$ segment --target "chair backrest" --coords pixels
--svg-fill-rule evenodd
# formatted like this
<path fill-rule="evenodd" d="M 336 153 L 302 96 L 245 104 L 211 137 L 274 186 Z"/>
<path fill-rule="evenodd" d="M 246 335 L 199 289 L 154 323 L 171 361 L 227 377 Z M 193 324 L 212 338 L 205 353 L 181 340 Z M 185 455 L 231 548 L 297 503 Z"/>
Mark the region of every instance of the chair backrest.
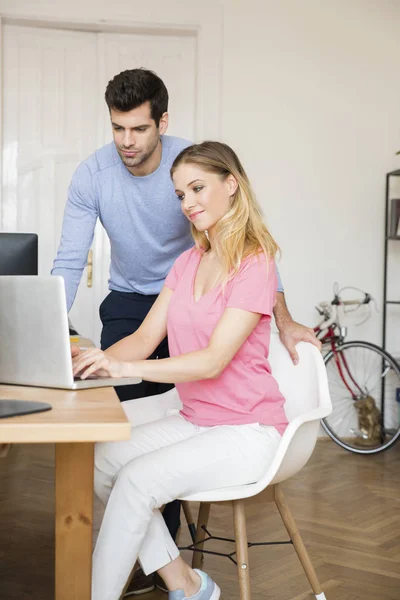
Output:
<path fill-rule="evenodd" d="M 301 343 L 297 345 L 297 350 L 301 355 L 300 360 L 298 365 L 294 365 L 288 352 L 280 340 L 278 334 L 272 334 L 271 338 L 269 362 L 270 362 L 273 377 L 277 380 L 281 392 L 285 398 L 285 411 L 289 422 L 299 415 L 303 414 L 319 407 L 321 400 L 319 390 L 321 371 L 325 371 L 322 358 L 316 356 L 316 348 L 313 352 L 313 345 Z"/>
<path fill-rule="evenodd" d="M 285 398 L 285 410 L 289 424 L 283 436 L 274 462 L 265 477 L 264 481 L 265 485 L 282 481 L 296 473 L 306 464 L 312 453 L 316 443 L 320 427 L 319 423 L 320 419 L 329 415 L 332 409 L 326 371 L 322 356 L 314 345 L 301 342 L 296 346 L 299 356 L 299 365 L 294 365 L 287 350 L 280 341 L 277 334 L 273 334 L 271 338 L 270 361 L 272 373 L 278 382 L 281 391 Z"/>

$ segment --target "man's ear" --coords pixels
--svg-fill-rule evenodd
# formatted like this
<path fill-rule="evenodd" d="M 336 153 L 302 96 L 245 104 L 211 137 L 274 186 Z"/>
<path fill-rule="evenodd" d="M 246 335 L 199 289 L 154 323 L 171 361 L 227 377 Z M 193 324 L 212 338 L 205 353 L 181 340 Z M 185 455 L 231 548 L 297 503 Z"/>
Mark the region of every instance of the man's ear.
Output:
<path fill-rule="evenodd" d="M 169 122 L 169 117 L 168 112 L 164 112 L 160 119 L 159 126 L 159 131 L 160 135 L 162 135 L 167 131 Z"/>

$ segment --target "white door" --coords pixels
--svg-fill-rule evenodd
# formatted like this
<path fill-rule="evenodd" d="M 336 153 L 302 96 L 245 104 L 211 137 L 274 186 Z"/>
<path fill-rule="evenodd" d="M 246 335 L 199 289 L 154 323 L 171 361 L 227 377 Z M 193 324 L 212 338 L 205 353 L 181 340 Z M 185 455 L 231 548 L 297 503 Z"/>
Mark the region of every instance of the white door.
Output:
<path fill-rule="evenodd" d="M 98 86 L 97 47 L 96 34 L 6 25 L 4 29 L 3 118 L 3 229 L 10 231 L 31 231 L 39 234 L 39 275 L 49 274 L 59 244 L 62 220 L 69 182 L 77 165 L 92 152 L 97 143 L 97 92 Z M 72 315 L 72 319 L 77 328 L 87 335 L 93 335 L 96 318 L 96 305 L 93 291 L 87 287 L 85 272 Z"/>
<path fill-rule="evenodd" d="M 10 231 L 33 231 L 39 234 L 39 274 L 49 274 L 59 244 L 62 219 L 69 183 L 75 167 L 98 147 L 112 140 L 108 111 L 104 99 L 104 92 L 108 81 L 120 71 L 143 66 L 153 70 L 165 81 L 170 94 L 171 135 L 195 139 L 196 51 L 195 37 L 181 36 L 96 33 L 6 25 L 4 29 L 3 118 L 3 229 Z M 85 270 L 75 302 L 70 313 L 71 321 L 80 333 L 99 343 L 101 326 L 97 308 L 108 291 L 109 247 L 107 236 L 98 224 L 93 245 L 93 286 L 88 288 L 88 274 Z"/>

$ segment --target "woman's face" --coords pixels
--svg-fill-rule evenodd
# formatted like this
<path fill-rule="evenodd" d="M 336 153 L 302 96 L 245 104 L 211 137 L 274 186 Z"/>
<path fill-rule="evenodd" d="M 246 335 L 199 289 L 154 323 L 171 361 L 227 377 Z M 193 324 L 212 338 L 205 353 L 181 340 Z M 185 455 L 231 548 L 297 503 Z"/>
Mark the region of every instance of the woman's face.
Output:
<path fill-rule="evenodd" d="M 176 193 L 181 203 L 182 211 L 186 216 L 194 225 L 198 231 L 212 230 L 216 223 L 230 210 L 231 198 L 237 188 L 237 184 L 236 179 L 230 174 L 223 180 L 220 175 L 202 170 L 199 166 L 192 164 L 181 164 L 172 175 Z"/>

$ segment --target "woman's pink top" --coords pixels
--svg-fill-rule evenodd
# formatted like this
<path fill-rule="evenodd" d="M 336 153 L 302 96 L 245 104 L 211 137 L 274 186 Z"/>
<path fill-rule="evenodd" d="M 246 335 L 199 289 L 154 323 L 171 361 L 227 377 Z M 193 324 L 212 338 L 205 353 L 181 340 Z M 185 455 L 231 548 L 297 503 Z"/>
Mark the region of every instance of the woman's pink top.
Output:
<path fill-rule="evenodd" d="M 196 302 L 194 298 L 194 282 L 202 254 L 195 247 L 180 255 L 166 278 L 165 285 L 174 292 L 170 301 L 167 320 L 169 347 L 171 357 L 207 348 L 213 332 L 225 310 L 231 307 L 262 314 L 259 323 L 218 378 L 176 384 L 183 406 L 181 413 L 184 417 L 195 424 L 202 426 L 249 424 L 257 422 L 266 425 L 273 425 L 282 434 L 288 423 L 284 409 L 284 399 L 273 376 L 268 361 L 271 317 L 276 298 L 277 278 L 273 260 L 268 265 L 264 253 L 246 258 L 235 277 L 228 282 L 223 291 L 220 285 L 204 295 Z"/>

